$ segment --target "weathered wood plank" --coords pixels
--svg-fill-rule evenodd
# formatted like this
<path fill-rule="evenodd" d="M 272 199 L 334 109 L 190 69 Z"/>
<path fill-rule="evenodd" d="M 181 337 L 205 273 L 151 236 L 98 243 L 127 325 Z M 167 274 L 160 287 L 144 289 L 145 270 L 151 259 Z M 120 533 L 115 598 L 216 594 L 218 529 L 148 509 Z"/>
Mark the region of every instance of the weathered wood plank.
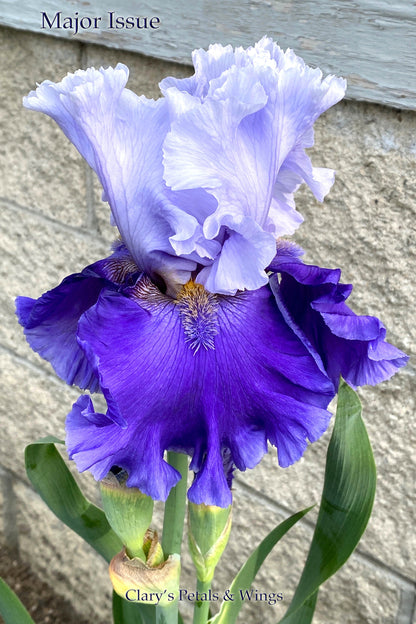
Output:
<path fill-rule="evenodd" d="M 371 101 L 401 108 L 416 108 L 416 3 L 412 0 L 285 0 L 169 0 L 147 0 L 135 5 L 129 0 L 117 0 L 107 11 L 99 0 L 62 2 L 55 0 L 25 0 L 24 4 L 11 0 L 0 0 L 0 24 L 16 28 L 134 51 L 155 57 L 189 64 L 191 51 L 198 47 L 207 47 L 211 42 L 248 46 L 266 34 L 272 36 L 283 48 L 291 47 L 311 65 L 320 66 L 324 72 L 335 73 L 348 78 L 348 98 Z M 116 28 L 115 18 L 129 16 L 147 18 L 147 29 L 142 18 L 140 24 L 143 28 L 131 27 L 124 20 L 124 27 Z M 89 21 L 79 22 L 82 16 L 102 18 L 87 28 Z M 72 27 L 63 28 L 64 17 L 72 17 Z M 151 17 L 159 18 L 160 23 L 155 19 L 150 27 Z M 47 15 L 42 25 L 42 12 Z M 59 20 L 54 16 L 60 11 Z M 109 12 L 113 12 L 111 22 Z"/>

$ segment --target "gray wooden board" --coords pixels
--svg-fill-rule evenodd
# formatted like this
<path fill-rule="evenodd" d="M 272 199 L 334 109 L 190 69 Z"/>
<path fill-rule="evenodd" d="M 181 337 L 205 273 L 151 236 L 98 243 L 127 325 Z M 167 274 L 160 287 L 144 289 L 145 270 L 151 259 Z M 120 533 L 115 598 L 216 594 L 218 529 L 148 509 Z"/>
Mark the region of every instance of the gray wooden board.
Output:
<path fill-rule="evenodd" d="M 136 1 L 130 0 L 98 1 L 56 0 L 0 0 L 0 24 L 21 29 L 138 52 L 149 56 L 190 64 L 192 50 L 216 42 L 247 46 L 252 44 L 266 34 L 273 37 L 282 48 L 291 47 L 311 65 L 320 67 L 326 73 L 334 73 L 346 77 L 348 81 L 347 97 L 380 103 L 400 108 L 416 108 L 416 2 L 412 0 L 167 0 Z M 114 11 L 114 17 L 158 17 L 161 25 L 156 29 L 109 29 L 108 11 Z M 73 36 L 73 30 L 62 28 L 63 18 L 75 16 L 77 10 L 79 17 L 102 17 L 97 28 L 86 29 Z M 61 28 L 49 27 L 42 29 L 41 14 L 46 13 L 50 21 L 61 11 Z"/>

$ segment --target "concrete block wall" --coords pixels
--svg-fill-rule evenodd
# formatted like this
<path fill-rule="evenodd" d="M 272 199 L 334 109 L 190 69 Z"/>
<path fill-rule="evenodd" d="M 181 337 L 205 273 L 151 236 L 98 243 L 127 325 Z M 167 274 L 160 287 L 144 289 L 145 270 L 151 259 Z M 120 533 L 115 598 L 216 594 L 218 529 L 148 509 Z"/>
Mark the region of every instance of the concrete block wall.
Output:
<path fill-rule="evenodd" d="M 0 87 L 2 93 L 0 163 L 3 173 L 0 190 L 1 229 L 0 348 L 2 387 L 0 403 L 0 496 L 2 501 L 0 540 L 14 547 L 33 569 L 94 622 L 110 622 L 110 589 L 105 565 L 90 548 L 57 521 L 31 487 L 24 473 L 23 454 L 25 445 L 49 433 L 63 438 L 65 416 L 79 393 L 58 380 L 49 366 L 30 350 L 14 317 L 14 298 L 18 295 L 37 297 L 69 274 L 106 255 L 116 232 L 109 224 L 109 207 L 101 202 L 99 184 L 79 155 L 50 118 L 23 109 L 20 99 L 44 79 L 60 80 L 69 70 L 125 62 L 131 69 L 130 89 L 157 98 L 157 82 L 166 75 L 186 76 L 191 69 L 124 52 L 0 28 L 0 43 L 4 58 Z M 357 313 L 378 315 L 388 327 L 388 339 L 409 354 L 414 353 L 416 332 L 414 320 L 416 215 L 416 114 L 347 100 L 325 114 L 317 125 L 313 164 L 337 169 L 337 181 L 323 206 L 317 203 L 307 189 L 298 195 L 298 208 L 306 218 L 295 238 L 307 251 L 306 260 L 330 267 L 342 267 L 345 282 L 355 283 L 352 304 Z M 414 612 L 416 570 L 415 501 L 415 371 L 413 362 L 385 385 L 359 390 L 378 469 L 378 487 L 374 511 L 364 538 L 346 566 L 322 588 L 314 622 L 318 624 L 416 624 Z M 301 461 L 286 470 L 280 469 L 272 451 L 255 470 L 237 476 L 234 494 L 234 528 L 214 586 L 225 590 L 247 554 L 274 525 L 295 511 L 320 500 L 329 430 L 319 442 L 310 447 Z M 315 512 L 293 529 L 267 560 L 254 585 L 259 591 L 283 592 L 284 604 L 246 603 L 241 621 L 266 624 L 277 623 L 289 602 L 309 546 Z M 91 476 L 75 474 L 92 501 L 98 502 L 97 486 Z M 182 587 L 192 588 L 191 563 L 185 554 Z M 155 520 L 160 526 L 160 506 Z"/>

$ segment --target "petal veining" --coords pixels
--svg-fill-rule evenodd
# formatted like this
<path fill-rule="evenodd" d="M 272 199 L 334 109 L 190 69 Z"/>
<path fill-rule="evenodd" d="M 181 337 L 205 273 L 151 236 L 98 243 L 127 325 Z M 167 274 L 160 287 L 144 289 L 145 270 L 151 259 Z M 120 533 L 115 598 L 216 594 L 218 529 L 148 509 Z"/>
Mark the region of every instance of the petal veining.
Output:
<path fill-rule="evenodd" d="M 223 454 L 228 448 L 234 464 L 241 469 L 254 466 L 267 450 L 267 438 L 278 444 L 279 460 L 284 464 L 301 456 L 309 439 L 316 439 L 325 429 L 330 416 L 326 408 L 334 393 L 334 386 L 325 373 L 320 370 L 304 345 L 286 324 L 268 287 L 236 296 L 202 295 L 201 286 L 190 285 L 182 300 L 175 301 L 159 292 L 150 282 L 143 279 L 123 294 L 116 292 L 104 294 L 80 319 L 78 335 L 79 343 L 127 425 L 122 432 L 124 443 L 131 449 L 146 431 L 156 430 L 160 445 L 151 453 L 127 458 L 121 449 L 112 456 L 112 462 L 128 470 L 132 485 L 140 473 L 141 490 L 155 493 L 150 483 L 143 483 L 144 474 L 153 474 L 148 462 L 162 461 L 165 449 L 181 450 L 195 456 L 193 465 L 197 467 L 196 480 L 188 495 L 195 502 L 227 506 L 230 496 L 223 465 Z M 201 323 L 196 333 L 199 349 L 189 339 L 189 323 Z M 94 459 L 99 463 L 105 459 L 108 447 L 103 444 L 101 450 L 94 446 Z M 287 448 L 279 441 L 286 430 L 293 431 Z M 161 490 L 168 493 L 169 485 L 166 481 Z"/>

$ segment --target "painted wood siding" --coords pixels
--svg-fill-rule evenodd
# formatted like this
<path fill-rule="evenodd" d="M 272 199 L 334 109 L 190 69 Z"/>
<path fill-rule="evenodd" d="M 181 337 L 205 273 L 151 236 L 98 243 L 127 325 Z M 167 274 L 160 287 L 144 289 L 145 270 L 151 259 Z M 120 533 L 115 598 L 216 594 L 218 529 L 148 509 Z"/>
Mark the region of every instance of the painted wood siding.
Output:
<path fill-rule="evenodd" d="M 0 0 L 0 23 L 14 28 L 28 30 L 142 53 L 149 56 L 190 64 L 190 55 L 193 48 L 206 47 L 212 42 L 248 46 L 266 34 L 272 36 L 283 48 L 291 47 L 311 65 L 321 67 L 325 73 L 335 73 L 348 78 L 348 98 L 376 102 L 400 108 L 416 108 L 416 2 L 412 0 L 162 0 L 134 2 L 126 0 L 115 0 L 111 5 L 98 0 L 65 2 L 56 0 Z M 140 27 L 128 28 L 127 17 L 141 17 Z M 91 17 L 91 28 L 81 28 L 79 22 L 82 17 Z M 115 18 L 124 18 L 124 27 L 116 28 Z M 64 18 L 72 18 L 72 29 L 68 20 L 63 28 Z M 77 19 L 79 32 L 74 34 Z M 84 20 L 83 24 L 88 26 L 90 20 Z M 46 14 L 52 28 L 42 14 Z"/>

